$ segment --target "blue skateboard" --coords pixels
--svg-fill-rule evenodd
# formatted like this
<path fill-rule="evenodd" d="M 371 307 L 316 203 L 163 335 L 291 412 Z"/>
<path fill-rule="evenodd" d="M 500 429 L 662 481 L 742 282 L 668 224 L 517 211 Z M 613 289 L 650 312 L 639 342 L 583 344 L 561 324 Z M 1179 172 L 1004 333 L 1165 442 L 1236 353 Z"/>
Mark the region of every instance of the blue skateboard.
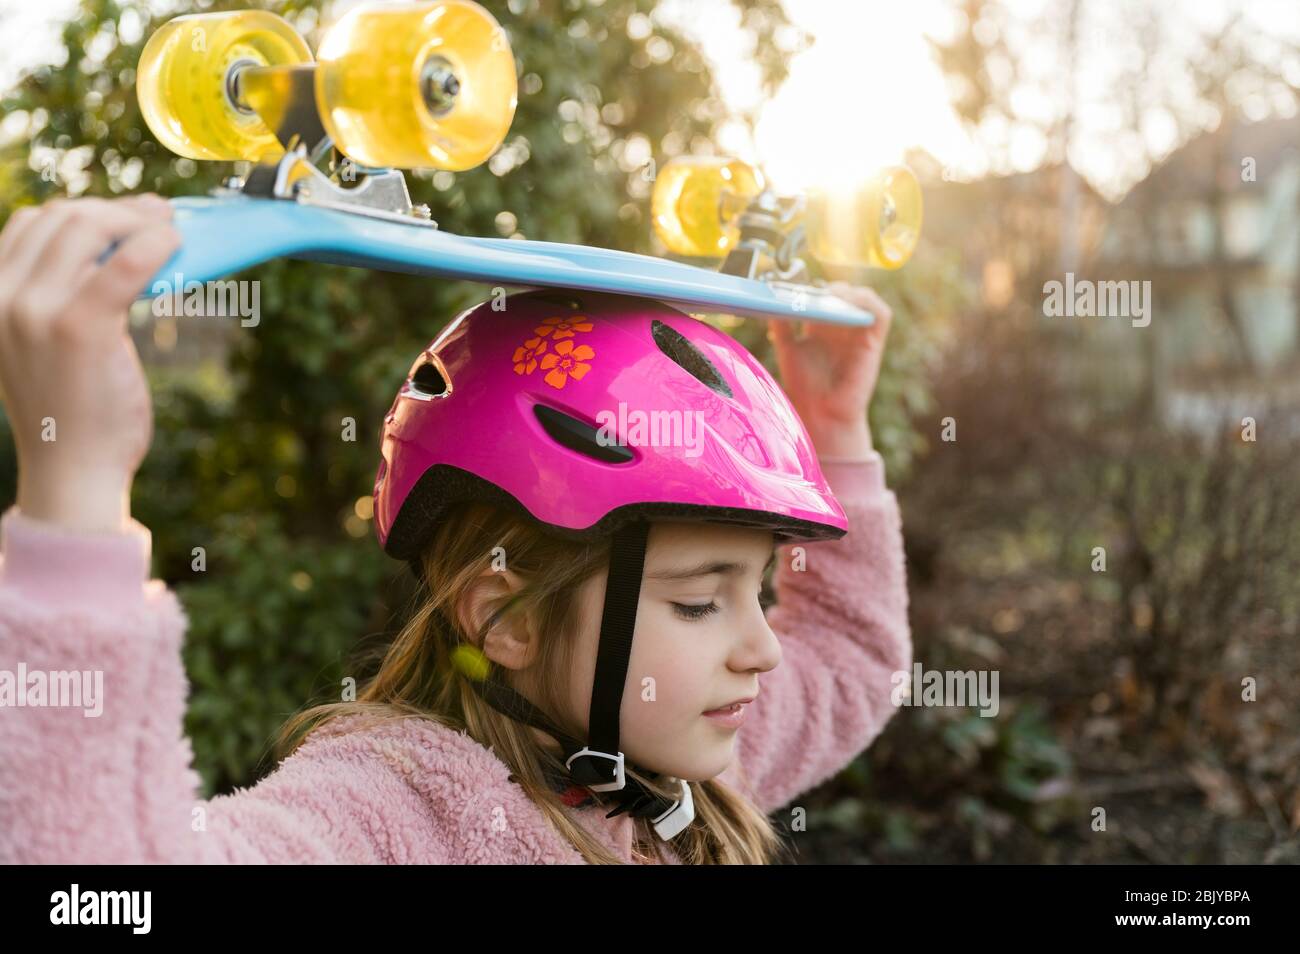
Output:
<path fill-rule="evenodd" d="M 174 222 L 184 241 L 139 297 L 182 293 L 280 257 L 504 285 L 590 290 L 656 298 L 686 310 L 869 326 L 874 317 L 814 284 L 811 267 L 845 253 L 848 262 L 897 267 L 911 254 L 920 225 L 919 189 L 905 168 L 873 192 L 845 222 L 840 207 L 805 210 L 802 198 L 779 198 L 766 188 L 758 171 L 735 161 L 699 157 L 670 162 L 656 181 L 651 217 L 670 252 L 693 260 L 722 259 L 717 269 L 626 252 L 568 244 L 460 236 L 441 231 L 427 207 L 412 204 L 401 168 L 470 169 L 488 159 L 507 135 L 517 103 L 516 66 L 505 32 L 489 13 L 470 0 L 429 0 L 417 3 L 364 4 L 351 9 L 327 31 L 316 56 L 289 22 L 265 10 L 220 11 L 174 18 L 149 37 L 138 64 L 136 88 L 142 116 L 162 146 L 194 160 L 250 160 L 253 169 L 206 197 L 174 199 Z"/>
<path fill-rule="evenodd" d="M 635 295 L 661 300 L 689 311 L 721 312 L 747 316 L 818 320 L 850 325 L 869 325 L 874 317 L 823 289 L 794 283 L 758 280 L 719 273 L 697 266 L 633 253 L 570 244 L 451 235 L 436 228 L 283 199 L 232 196 L 173 199 L 175 225 L 183 237 L 183 245 L 141 294 L 142 299 L 183 290 L 191 282 L 206 283 L 278 257 L 299 259 L 503 285 L 568 288 Z"/>

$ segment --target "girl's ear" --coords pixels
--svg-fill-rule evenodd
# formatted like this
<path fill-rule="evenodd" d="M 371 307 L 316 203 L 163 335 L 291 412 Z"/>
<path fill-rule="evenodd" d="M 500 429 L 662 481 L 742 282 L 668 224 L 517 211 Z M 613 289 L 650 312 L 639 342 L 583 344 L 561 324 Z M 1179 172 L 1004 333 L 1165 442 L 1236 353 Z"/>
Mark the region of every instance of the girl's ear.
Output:
<path fill-rule="evenodd" d="M 512 571 L 487 568 L 462 596 L 456 609 L 462 629 L 471 639 L 508 603 L 509 599 L 521 591 L 525 584 L 524 579 Z M 533 662 L 537 651 L 538 641 L 523 617 L 516 614 L 503 614 L 484 636 L 484 645 L 480 647 L 488 658 L 506 668 L 516 670 L 525 668 Z"/>

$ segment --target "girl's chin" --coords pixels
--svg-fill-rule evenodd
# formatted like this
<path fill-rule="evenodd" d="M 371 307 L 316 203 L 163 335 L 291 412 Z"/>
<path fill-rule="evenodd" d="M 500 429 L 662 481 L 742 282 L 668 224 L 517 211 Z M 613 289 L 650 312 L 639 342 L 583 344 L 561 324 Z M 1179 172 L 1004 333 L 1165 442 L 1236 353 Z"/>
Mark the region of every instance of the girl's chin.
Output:
<path fill-rule="evenodd" d="M 654 769 L 662 774 L 693 782 L 708 781 L 725 772 L 734 761 L 734 751 L 731 742 L 724 742 L 720 745 L 716 744 L 692 752 L 685 757 L 673 758 L 667 767 Z"/>
<path fill-rule="evenodd" d="M 625 750 L 628 760 L 641 768 L 688 781 L 697 782 L 710 780 L 725 772 L 735 759 L 737 732 L 721 732 L 704 717 L 700 717 L 699 723 L 681 735 L 681 745 L 665 752 L 662 744 L 657 745 L 654 757 L 643 760 L 636 758 L 632 752 Z"/>

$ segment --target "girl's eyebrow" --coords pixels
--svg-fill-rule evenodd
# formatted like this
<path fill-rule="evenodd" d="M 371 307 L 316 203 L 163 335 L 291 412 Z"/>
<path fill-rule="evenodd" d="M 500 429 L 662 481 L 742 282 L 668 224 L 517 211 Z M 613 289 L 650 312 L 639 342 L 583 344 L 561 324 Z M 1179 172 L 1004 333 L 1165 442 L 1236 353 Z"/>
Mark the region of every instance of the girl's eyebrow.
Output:
<path fill-rule="evenodd" d="M 750 564 L 745 561 L 706 561 L 696 565 L 680 568 L 671 568 L 646 575 L 649 580 L 673 582 L 714 574 L 743 574 L 749 571 Z M 778 552 L 774 549 L 764 568 L 764 572 L 774 564 Z"/>

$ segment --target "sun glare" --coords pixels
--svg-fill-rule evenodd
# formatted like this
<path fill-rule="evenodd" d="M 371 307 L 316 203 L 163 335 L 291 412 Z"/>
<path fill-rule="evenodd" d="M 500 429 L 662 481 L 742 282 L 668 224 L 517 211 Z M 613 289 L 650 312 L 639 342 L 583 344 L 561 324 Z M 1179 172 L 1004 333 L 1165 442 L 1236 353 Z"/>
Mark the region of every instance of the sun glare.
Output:
<path fill-rule="evenodd" d="M 786 8 L 792 20 L 814 36 L 814 45 L 791 60 L 789 77 L 771 100 L 762 105 L 752 142 L 743 126 L 723 129 L 719 145 L 761 165 L 778 190 L 787 192 L 817 187 L 844 193 L 885 165 L 902 162 L 906 148 L 922 143 L 945 162 L 959 166 L 969 145 L 949 107 L 944 82 L 924 40 L 925 28 L 942 28 L 950 15 L 948 6 L 935 0 L 904 4 L 833 3 L 822 0 L 787 0 Z M 751 62 L 752 53 L 738 45 L 739 23 L 728 5 L 665 3 L 665 15 L 689 30 L 712 60 L 722 95 L 738 109 L 757 107 L 762 99 L 757 68 Z"/>

